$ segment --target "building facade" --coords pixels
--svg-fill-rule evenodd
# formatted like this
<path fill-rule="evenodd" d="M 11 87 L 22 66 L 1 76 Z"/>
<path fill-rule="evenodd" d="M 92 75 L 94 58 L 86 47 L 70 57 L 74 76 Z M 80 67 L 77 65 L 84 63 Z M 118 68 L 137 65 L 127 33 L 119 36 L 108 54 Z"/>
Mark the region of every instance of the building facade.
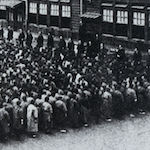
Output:
<path fill-rule="evenodd" d="M 46 28 L 48 29 L 52 28 L 58 31 L 65 31 L 68 33 L 72 32 L 73 33 L 78 33 L 79 28 L 80 16 L 80 0 L 28 0 L 28 24 L 30 27 L 36 25 L 39 27 L 41 26 Z"/>
<path fill-rule="evenodd" d="M 97 32 L 102 35 L 103 40 L 106 42 L 110 42 L 113 44 L 117 44 L 121 43 L 127 46 L 128 45 L 136 44 L 138 43 L 142 44 L 149 45 L 150 41 L 150 1 L 146 0 L 95 0 L 85 0 L 86 2 L 84 6 L 85 8 L 85 12 L 83 13 L 88 13 L 95 12 L 95 9 L 100 15 L 98 25 Z M 92 27 L 94 18 L 92 21 L 90 22 Z M 87 23 L 85 24 L 88 24 L 88 20 Z M 83 20 L 85 20 L 84 17 Z"/>
<path fill-rule="evenodd" d="M 25 2 L 21 0 L 0 0 L 0 19 L 1 25 L 6 26 L 10 25 L 11 26 L 16 30 L 19 28 L 22 28 L 24 26 L 25 16 Z"/>
<path fill-rule="evenodd" d="M 83 3 L 83 14 L 81 16 L 83 25 L 84 25 L 87 36 L 85 37 L 88 37 L 87 40 L 93 39 L 96 33 L 97 35 L 97 33 L 101 34 L 101 20 L 100 5 L 101 1 L 99 0 L 84 0 Z"/>

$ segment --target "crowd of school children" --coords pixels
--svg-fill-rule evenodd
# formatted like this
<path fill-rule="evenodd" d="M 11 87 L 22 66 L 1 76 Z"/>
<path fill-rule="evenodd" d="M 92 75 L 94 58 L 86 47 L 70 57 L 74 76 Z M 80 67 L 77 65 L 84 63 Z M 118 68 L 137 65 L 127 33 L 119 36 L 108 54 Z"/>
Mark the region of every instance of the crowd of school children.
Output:
<path fill-rule="evenodd" d="M 127 115 L 134 117 L 135 115 L 147 113 L 150 109 L 150 51 L 147 52 L 147 58 L 145 66 L 142 60 L 142 53 L 136 47 L 132 56 L 127 56 L 125 50 L 122 46 L 118 46 L 117 50 L 113 52 L 105 48 L 104 44 L 100 42 L 98 35 L 91 41 L 89 41 L 85 44 L 81 39 L 76 46 L 72 38 L 66 41 L 61 35 L 57 44 L 54 40 L 54 35 L 49 32 L 45 40 L 41 31 L 36 39 L 36 45 L 32 45 L 34 37 L 30 31 L 26 33 L 21 29 L 16 43 L 14 40 L 13 29 L 9 26 L 8 31 L 7 38 L 4 38 L 2 28 L 0 28 L 0 96 L 0 136 L 2 140 L 6 140 L 10 137 L 13 136 L 19 139 L 23 134 L 27 134 L 32 137 L 36 137 L 39 132 L 51 133 L 55 130 L 59 130 L 64 133 L 68 127 L 77 128 L 84 126 L 87 127 L 91 122 L 100 123 L 102 120 L 110 122 L 113 118 L 122 119 Z"/>

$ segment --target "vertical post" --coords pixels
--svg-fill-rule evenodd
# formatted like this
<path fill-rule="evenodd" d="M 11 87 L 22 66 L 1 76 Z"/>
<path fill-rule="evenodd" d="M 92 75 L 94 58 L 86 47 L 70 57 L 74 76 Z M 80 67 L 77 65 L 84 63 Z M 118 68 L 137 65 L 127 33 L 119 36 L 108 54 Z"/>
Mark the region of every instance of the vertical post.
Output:
<path fill-rule="evenodd" d="M 83 0 L 80 0 L 80 17 L 83 13 Z"/>
<path fill-rule="evenodd" d="M 102 21 L 103 17 L 102 14 L 103 16 L 102 10 L 103 12 L 102 8 L 101 3 L 102 5 L 102 0 L 100 2 L 99 10 L 100 9 L 99 11 L 101 16 L 100 17 L 100 32 L 99 30 L 100 34 L 99 32 L 100 36 L 101 38 L 102 36 Z"/>
<path fill-rule="evenodd" d="M 147 6 L 146 4 L 144 12 L 145 14 L 145 24 L 144 29 L 145 39 L 144 37 L 145 41 L 148 41 L 148 15 Z"/>
<path fill-rule="evenodd" d="M 113 34 L 115 37 L 116 33 L 116 16 L 117 16 L 115 7 L 116 1 L 117 0 L 114 0 L 113 5 Z"/>
<path fill-rule="evenodd" d="M 62 11 L 62 6 L 60 0 L 59 1 L 58 5 L 59 3 L 59 28 L 61 28 L 61 23 Z"/>
<path fill-rule="evenodd" d="M 29 1 L 27 0 L 25 0 L 25 28 L 27 31 L 28 27 L 28 22 L 29 8 Z"/>
<path fill-rule="evenodd" d="M 131 39 L 132 37 L 132 26 L 133 18 L 132 14 L 133 14 L 131 6 L 131 3 L 129 1 L 128 6 L 128 39 Z"/>
<path fill-rule="evenodd" d="M 47 0 L 47 25 L 49 28 L 50 24 L 50 2 Z"/>
<path fill-rule="evenodd" d="M 38 26 L 39 24 L 39 3 L 37 3 L 37 9 L 36 22 Z"/>

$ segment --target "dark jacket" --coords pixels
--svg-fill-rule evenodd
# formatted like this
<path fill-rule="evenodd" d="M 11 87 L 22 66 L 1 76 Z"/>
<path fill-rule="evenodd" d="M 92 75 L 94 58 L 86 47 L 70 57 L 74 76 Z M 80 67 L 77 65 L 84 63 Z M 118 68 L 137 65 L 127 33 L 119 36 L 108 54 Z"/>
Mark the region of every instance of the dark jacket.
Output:
<path fill-rule="evenodd" d="M 43 47 L 43 44 L 44 40 L 43 35 L 39 35 L 37 39 L 37 47 L 40 47 L 38 48 Z"/>
<path fill-rule="evenodd" d="M 48 35 L 47 44 L 48 49 L 49 48 L 53 48 L 54 46 L 54 40 L 52 35 L 50 35 L 52 34 Z"/>

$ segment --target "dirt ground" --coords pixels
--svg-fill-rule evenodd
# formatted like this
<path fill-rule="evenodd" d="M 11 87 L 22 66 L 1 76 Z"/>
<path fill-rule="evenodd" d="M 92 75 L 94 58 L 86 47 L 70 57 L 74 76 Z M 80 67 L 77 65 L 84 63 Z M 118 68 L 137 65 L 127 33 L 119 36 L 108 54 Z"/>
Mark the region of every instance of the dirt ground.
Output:
<path fill-rule="evenodd" d="M 130 118 L 128 116 L 125 120 L 119 121 L 114 120 L 110 123 L 103 122 L 98 125 L 94 125 L 89 127 L 90 128 L 83 128 L 75 130 L 69 130 L 66 134 L 62 133 L 56 133 L 52 135 L 48 135 L 42 134 L 37 138 L 35 139 L 24 137 L 25 138 L 21 141 L 10 140 L 10 141 L 6 143 L 0 144 L 0 150 L 150 150 L 150 113 L 149 115 L 143 116 L 138 116 L 135 118 Z"/>

